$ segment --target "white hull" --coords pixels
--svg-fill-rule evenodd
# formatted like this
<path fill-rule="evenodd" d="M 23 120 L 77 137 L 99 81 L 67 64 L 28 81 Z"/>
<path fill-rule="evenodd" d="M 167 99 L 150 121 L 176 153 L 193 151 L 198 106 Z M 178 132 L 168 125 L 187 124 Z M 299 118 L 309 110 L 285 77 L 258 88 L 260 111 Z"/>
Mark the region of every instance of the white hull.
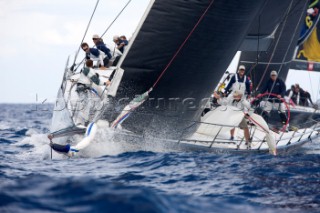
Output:
<path fill-rule="evenodd" d="M 153 148 L 147 148 L 151 144 L 162 144 L 161 147 L 165 147 L 164 151 L 205 151 L 219 154 L 238 153 L 269 153 L 269 148 L 266 142 L 259 138 L 259 132 L 255 136 L 257 141 L 252 141 L 251 149 L 247 149 L 244 140 L 238 148 L 236 141 L 229 140 L 230 136 L 226 135 L 223 137 L 216 138 L 214 142 L 210 138 L 195 134 L 191 137 L 192 139 L 173 140 L 162 138 L 154 138 L 138 135 L 121 130 L 115 132 L 113 135 L 112 141 L 116 143 L 121 143 L 126 146 L 125 144 L 134 146 L 136 149 L 140 150 L 153 151 Z M 300 149 L 304 144 L 318 137 L 318 132 L 311 129 L 301 130 L 297 132 L 292 131 L 279 134 L 275 134 L 277 139 L 277 154 L 285 153 Z M 237 139 L 241 141 L 242 137 L 240 130 Z"/>

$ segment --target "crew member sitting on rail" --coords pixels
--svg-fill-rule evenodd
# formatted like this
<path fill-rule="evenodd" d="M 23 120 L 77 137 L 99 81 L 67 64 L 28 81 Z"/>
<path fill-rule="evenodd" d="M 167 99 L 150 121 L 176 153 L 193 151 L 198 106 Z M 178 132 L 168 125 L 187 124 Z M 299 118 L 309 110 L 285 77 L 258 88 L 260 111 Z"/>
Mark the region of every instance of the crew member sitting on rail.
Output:
<path fill-rule="evenodd" d="M 124 52 L 125 46 L 129 45 L 128 44 L 128 41 L 126 40 L 122 40 L 119 36 L 115 35 L 113 38 L 114 43 L 115 43 L 118 50 L 122 53 Z"/>
<path fill-rule="evenodd" d="M 106 69 L 105 66 L 105 65 L 107 66 L 109 62 L 109 60 L 108 56 L 105 55 L 105 53 L 95 48 L 90 48 L 88 44 L 87 43 L 83 43 L 82 42 L 81 47 L 86 54 L 86 59 L 90 59 L 94 61 L 97 61 L 97 66 L 101 68 L 99 69 Z"/>
<path fill-rule="evenodd" d="M 293 102 L 296 106 L 297 102 L 298 96 L 300 96 L 299 91 L 293 84 L 290 89 L 286 91 L 285 95 L 287 96 L 286 99 L 287 103 L 292 104 Z"/>
<path fill-rule="evenodd" d="M 239 68 L 238 73 L 232 77 L 230 81 L 225 89 L 225 94 L 227 95 L 230 91 L 231 90 L 233 91 L 238 90 L 242 92 L 242 94 L 247 94 L 247 98 L 250 98 L 251 91 L 250 88 L 250 81 L 246 75 L 245 74 L 245 67 L 244 65 L 240 65 Z"/>
<path fill-rule="evenodd" d="M 125 35 L 121 35 L 119 38 L 127 45 L 124 46 L 127 46 L 129 42 Z"/>
<path fill-rule="evenodd" d="M 294 92 L 295 86 L 293 85 L 292 84 L 290 89 L 286 90 L 285 95 L 285 96 L 289 97 L 290 95 L 290 93 Z"/>
<path fill-rule="evenodd" d="M 300 92 L 299 93 L 299 99 L 298 97 L 296 105 L 297 104 L 301 106 L 312 106 L 313 104 L 310 93 L 301 88 L 299 84 L 295 84 L 296 91 Z"/>
<path fill-rule="evenodd" d="M 301 101 L 300 105 L 303 106 L 310 106 L 314 107 L 316 106 L 313 102 L 311 98 L 311 96 L 309 92 L 305 91 L 301 94 L 300 101 L 301 99 Z"/>
<path fill-rule="evenodd" d="M 249 150 L 251 147 L 251 143 L 249 131 L 246 118 L 248 115 L 249 117 L 248 113 L 251 107 L 249 102 L 245 99 L 244 100 L 242 91 L 238 90 L 234 90 L 231 95 L 226 98 L 223 98 L 223 100 L 217 92 L 214 93 L 214 96 L 217 100 L 220 105 L 227 105 L 236 107 L 241 110 L 246 114 L 245 116 L 239 125 L 240 128 L 243 129 L 245 138 L 246 144 Z M 235 128 L 234 128 L 230 130 L 231 138 L 229 139 L 233 140 L 234 138 L 234 136 Z"/>
<path fill-rule="evenodd" d="M 99 35 L 95 34 L 96 35 L 93 35 L 92 39 L 98 50 L 102 51 L 103 52 L 104 52 L 107 57 L 104 58 L 104 63 L 105 67 L 109 67 L 109 61 L 112 57 L 111 52 L 110 54 L 110 49 L 106 46 L 102 39 Z"/>

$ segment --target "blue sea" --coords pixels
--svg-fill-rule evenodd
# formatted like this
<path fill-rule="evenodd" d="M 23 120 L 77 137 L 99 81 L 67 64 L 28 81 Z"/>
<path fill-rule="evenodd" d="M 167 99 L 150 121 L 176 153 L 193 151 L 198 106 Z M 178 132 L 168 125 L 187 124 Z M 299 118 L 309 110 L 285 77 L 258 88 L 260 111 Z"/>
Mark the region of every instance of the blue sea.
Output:
<path fill-rule="evenodd" d="M 215 154 L 204 152 L 147 151 L 127 151 L 120 143 L 111 143 L 102 140 L 100 146 L 106 150 L 105 154 L 90 157 L 62 158 L 55 152 L 51 161 L 47 137 L 51 123 L 53 105 L 46 105 L 40 107 L 34 104 L 0 104 L 0 212 L 116 212 L 172 213 L 183 212 L 189 213 L 198 212 L 246 212 L 320 212 L 320 140 L 314 141 L 295 153 L 275 157 L 268 154 L 239 155 L 231 154 Z"/>

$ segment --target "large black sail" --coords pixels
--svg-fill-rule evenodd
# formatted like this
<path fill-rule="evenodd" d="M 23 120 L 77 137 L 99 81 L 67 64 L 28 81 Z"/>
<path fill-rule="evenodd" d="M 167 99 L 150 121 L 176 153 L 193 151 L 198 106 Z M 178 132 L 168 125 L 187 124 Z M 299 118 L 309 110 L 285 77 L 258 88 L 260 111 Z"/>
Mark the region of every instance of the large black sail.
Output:
<path fill-rule="evenodd" d="M 114 101 L 124 105 L 133 99 L 135 95 L 144 93 L 153 85 L 167 65 L 177 52 L 182 43 L 186 40 L 184 45 L 151 93 L 150 98 L 123 123 L 125 128 L 137 132 L 156 132 L 152 135 L 164 134 L 172 137 L 178 132 L 193 123 L 188 121 L 199 120 L 202 110 L 200 106 L 206 103 L 202 100 L 207 98 L 218 83 L 220 78 L 228 66 L 246 34 L 253 19 L 265 2 L 261 0 L 248 0 L 244 1 L 232 0 L 215 0 L 210 8 L 211 0 L 202 1 L 196 0 L 160 0 L 154 2 L 141 28 L 120 67 L 125 71 Z M 107 116 L 110 121 L 118 114 L 109 112 Z M 204 15 L 202 21 L 198 23 L 199 18 Z M 190 38 L 186 39 L 190 33 Z"/>
<path fill-rule="evenodd" d="M 300 29 L 305 17 L 305 13 L 308 1 L 292 0 L 287 0 L 285 1 L 269 1 L 260 14 L 256 17 L 255 21 L 250 30 L 248 36 L 250 32 L 257 37 L 261 38 L 268 37 L 269 39 L 270 46 L 266 45 L 264 49 L 259 48 L 259 51 L 252 49 L 249 51 L 243 51 L 240 58 L 240 63 L 245 65 L 250 72 L 249 74 L 251 77 L 255 89 L 259 89 L 269 77 L 270 70 L 275 70 L 279 72 L 279 77 L 285 80 L 287 76 L 291 60 L 292 60 L 297 42 L 299 38 Z M 270 16 L 277 16 L 277 24 L 273 24 L 269 22 Z M 261 40 L 256 39 L 257 46 L 258 45 Z M 267 24 L 268 28 L 263 26 Z M 268 32 L 270 36 L 267 36 Z M 276 10 L 272 8 L 277 8 Z"/>

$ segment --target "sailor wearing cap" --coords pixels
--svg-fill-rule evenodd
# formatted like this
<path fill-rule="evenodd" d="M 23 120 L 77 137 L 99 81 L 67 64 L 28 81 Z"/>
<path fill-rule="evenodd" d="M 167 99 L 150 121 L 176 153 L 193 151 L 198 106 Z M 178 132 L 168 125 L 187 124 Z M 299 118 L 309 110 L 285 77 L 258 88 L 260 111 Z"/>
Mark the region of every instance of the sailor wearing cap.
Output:
<path fill-rule="evenodd" d="M 281 100 L 279 100 L 285 96 L 286 88 L 286 86 L 283 80 L 279 78 L 278 79 L 278 75 L 277 71 L 273 70 L 270 74 L 270 77 L 260 92 L 263 93 L 269 93 L 273 94 L 277 96 L 277 99 L 274 99 L 271 95 L 270 97 L 266 103 L 263 110 L 263 115 L 264 119 L 268 120 L 269 114 L 272 109 L 273 108 L 278 109 L 280 118 L 283 125 L 285 125 L 287 121 L 287 118 L 285 112 L 285 107 Z M 285 127 L 288 128 L 288 126 Z"/>
<path fill-rule="evenodd" d="M 244 94 L 246 93 L 248 98 L 250 98 L 251 91 L 250 90 L 250 81 L 246 75 L 245 74 L 245 69 L 246 69 L 244 65 L 240 65 L 237 73 L 232 77 L 227 86 L 225 89 L 225 94 L 231 93 L 230 92 L 230 90 L 234 91 L 237 90 L 242 92 L 242 94 Z"/>
<path fill-rule="evenodd" d="M 97 61 L 97 65 L 103 69 L 105 69 L 105 64 L 106 66 L 108 65 L 104 63 L 109 61 L 104 60 L 105 58 L 108 59 L 104 52 L 101 51 L 95 48 L 90 48 L 88 44 L 84 42 L 81 45 L 82 50 L 86 53 L 86 59 L 90 59 L 94 61 Z"/>
<path fill-rule="evenodd" d="M 218 96 L 217 92 L 214 93 L 214 96 L 217 100 L 218 104 L 222 105 L 226 105 L 233 106 L 241 110 L 248 116 L 249 116 L 248 113 L 250 109 L 250 104 L 246 99 L 242 98 L 243 96 L 243 92 L 239 90 L 234 90 L 232 93 L 232 95 L 230 95 L 226 98 L 221 98 L 219 94 Z M 250 136 L 246 118 L 245 116 L 239 125 L 240 128 L 243 129 L 246 142 L 248 148 L 250 148 L 251 147 Z M 234 138 L 235 128 L 234 128 L 230 130 L 231 140 L 235 139 Z"/>
<path fill-rule="evenodd" d="M 104 58 L 104 64 L 107 68 L 108 67 L 109 61 L 112 57 L 110 50 L 105 44 L 100 36 L 96 34 L 95 33 L 92 37 L 92 39 L 97 49 L 103 52 L 104 52 L 107 57 Z"/>
<path fill-rule="evenodd" d="M 127 40 L 123 40 L 117 35 L 116 34 L 113 38 L 113 40 L 116 45 L 118 50 L 122 53 L 124 52 L 125 45 L 126 46 L 128 45 L 128 41 Z"/>

